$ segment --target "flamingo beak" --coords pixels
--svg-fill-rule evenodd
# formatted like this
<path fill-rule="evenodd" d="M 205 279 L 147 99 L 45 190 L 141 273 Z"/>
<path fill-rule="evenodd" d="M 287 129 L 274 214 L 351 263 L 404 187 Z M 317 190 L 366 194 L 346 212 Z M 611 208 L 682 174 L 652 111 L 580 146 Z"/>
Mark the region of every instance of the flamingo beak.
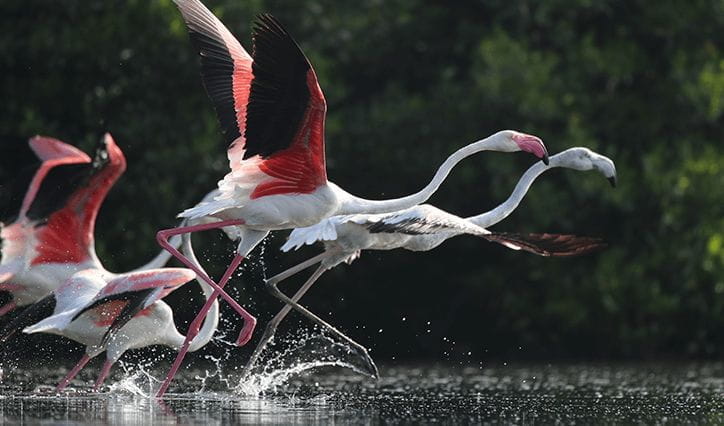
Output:
<path fill-rule="evenodd" d="M 523 151 L 531 153 L 540 159 L 545 165 L 549 165 L 549 158 L 547 150 L 542 140 L 535 136 L 522 133 L 516 133 L 512 138 L 518 145 L 521 151 Z"/>
<path fill-rule="evenodd" d="M 613 176 L 608 178 L 608 180 L 613 188 L 616 188 L 617 183 L 617 179 L 616 175 Z"/>

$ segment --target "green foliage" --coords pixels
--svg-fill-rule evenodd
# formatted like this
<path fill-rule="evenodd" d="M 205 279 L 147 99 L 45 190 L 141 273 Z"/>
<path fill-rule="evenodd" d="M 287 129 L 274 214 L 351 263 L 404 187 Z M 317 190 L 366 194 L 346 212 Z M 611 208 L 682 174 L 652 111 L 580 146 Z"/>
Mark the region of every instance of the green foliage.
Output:
<path fill-rule="evenodd" d="M 614 191 L 597 175 L 555 170 L 540 179 L 516 213 L 495 229 L 508 231 L 563 232 L 603 236 L 610 242 L 607 250 L 584 258 L 546 259 L 509 251 L 469 238 L 454 239 L 431 253 L 365 253 L 356 264 L 330 272 L 306 302 L 376 351 L 377 356 L 403 358 L 475 358 L 721 356 L 724 352 L 724 158 L 724 131 L 724 3 L 714 0 L 689 2 L 535 1 L 435 2 L 412 0 L 344 2 L 320 0 L 302 2 L 209 0 L 209 5 L 248 48 L 250 23 L 255 13 L 270 10 L 289 28 L 314 64 L 329 105 L 327 133 L 330 178 L 351 191 L 370 198 L 396 197 L 421 187 L 445 156 L 460 146 L 507 127 L 542 136 L 552 154 L 572 146 L 587 146 L 613 158 L 617 165 L 620 186 Z M 174 215 L 212 188 L 228 169 L 217 122 L 199 80 L 197 59 L 190 47 L 182 21 L 171 1 L 74 1 L 54 2 L 9 0 L 0 6 L 4 30 L 0 36 L 0 133 L 3 137 L 1 177 L 6 180 L 16 166 L 15 147 L 34 133 L 53 135 L 88 150 L 104 131 L 111 131 L 127 156 L 130 165 L 101 212 L 97 234 L 99 254 L 108 266 L 119 271 L 139 264 L 155 251 L 154 230 L 174 225 Z M 531 160 L 520 155 L 488 154 L 465 161 L 435 197 L 434 204 L 460 214 L 473 214 L 492 207 L 505 198 Z M 244 291 L 255 298 L 258 313 L 279 307 L 260 291 L 261 277 L 245 269 Z M 271 274 L 315 251 L 281 257 L 276 251 L 281 235 L 266 247 L 267 268 Z M 203 247 L 217 274 L 233 244 L 217 240 Z"/>

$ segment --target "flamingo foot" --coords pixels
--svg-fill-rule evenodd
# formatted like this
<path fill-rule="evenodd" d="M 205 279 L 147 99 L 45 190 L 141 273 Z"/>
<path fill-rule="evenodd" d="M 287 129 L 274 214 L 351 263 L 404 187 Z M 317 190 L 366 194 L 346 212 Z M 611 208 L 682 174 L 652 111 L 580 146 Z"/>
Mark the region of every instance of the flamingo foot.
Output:
<path fill-rule="evenodd" d="M 243 327 L 237 339 L 236 345 L 240 347 L 246 345 L 251 339 L 256 326 L 257 321 L 255 317 L 250 317 L 249 319 L 245 319 Z"/>

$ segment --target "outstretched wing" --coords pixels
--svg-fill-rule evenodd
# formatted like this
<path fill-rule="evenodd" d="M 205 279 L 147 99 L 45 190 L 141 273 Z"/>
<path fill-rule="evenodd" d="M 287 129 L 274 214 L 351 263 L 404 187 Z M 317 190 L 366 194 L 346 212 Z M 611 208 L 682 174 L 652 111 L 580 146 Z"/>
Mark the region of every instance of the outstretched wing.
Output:
<path fill-rule="evenodd" d="M 540 234 L 530 233 L 526 234 L 506 233 L 499 233 L 495 232 L 482 236 L 488 240 L 502 244 L 509 248 L 516 250 L 522 250 L 543 256 L 553 256 L 557 257 L 583 255 L 606 247 L 608 245 L 600 238 L 561 234 L 554 234 L 546 233 Z"/>
<path fill-rule="evenodd" d="M 291 250 L 296 250 L 305 245 L 311 245 L 319 241 L 332 241 L 337 239 L 337 226 L 348 216 L 333 216 L 323 220 L 314 225 L 300 228 L 295 228 L 290 234 L 286 242 L 281 248 L 282 251 L 287 252 Z"/>
<path fill-rule="evenodd" d="M 182 15 L 189 31 L 190 40 L 199 53 L 201 60 L 201 74 L 203 84 L 214 105 L 228 148 L 229 159 L 233 164 L 244 159 L 247 106 L 251 89 L 252 73 L 252 58 L 222 23 L 198 0 L 174 0 Z"/>
<path fill-rule="evenodd" d="M 69 165 L 53 169 L 43 181 L 35 198 L 28 209 L 27 217 L 31 220 L 40 222 L 40 226 L 36 227 L 35 232 L 37 256 L 32 260 L 32 264 L 49 263 L 78 263 L 95 257 L 93 250 L 93 237 L 95 222 L 100 207 L 108 192 L 120 175 L 125 171 L 126 163 L 124 156 L 109 134 L 106 134 L 98 148 L 92 163 Z"/>
<path fill-rule="evenodd" d="M 60 200 L 58 194 L 62 192 L 52 176 L 57 174 L 89 167 L 91 160 L 85 153 L 70 145 L 49 137 L 37 136 L 29 140 L 29 145 L 41 162 L 28 167 L 9 185 L 4 185 L 0 199 L 2 206 L 0 214 L 0 220 L 3 224 L 12 223 L 6 226 L 0 226 L 0 237 L 2 241 L 2 256 L 0 268 L 0 283 L 9 280 L 12 276 L 28 266 L 37 254 L 38 243 L 37 234 L 47 219 L 47 214 L 60 208 L 61 204 L 50 200 Z M 41 215 L 38 215 L 39 207 L 42 207 Z"/>
<path fill-rule="evenodd" d="M 228 153 L 232 174 L 227 179 L 254 183 L 251 198 L 284 193 L 309 193 L 326 180 L 323 133 L 326 104 L 312 67 L 295 41 L 276 19 L 267 14 L 258 16 L 253 28 L 253 59 L 248 54 L 220 21 L 198 0 L 174 0 L 181 12 L 189 30 L 191 40 L 201 56 L 202 80 L 215 108 L 229 148 Z"/>
<path fill-rule="evenodd" d="M 26 308 L 3 328 L 0 332 L 0 343 L 4 342 L 16 334 L 16 332 L 23 329 L 27 326 L 51 315 L 56 305 L 56 299 L 54 294 L 51 294 Z"/>
<path fill-rule="evenodd" d="M 28 144 L 39 160 L 39 162 L 25 166 L 11 181 L 0 186 L 0 223 L 8 224 L 24 216 L 37 194 L 41 184 L 51 169 L 62 165 L 86 163 L 90 163 L 91 159 L 83 152 L 73 146 L 52 138 L 41 136 L 35 136 L 29 140 Z"/>
<path fill-rule="evenodd" d="M 99 293 L 96 298 L 74 315 L 72 321 L 89 311 L 96 311 L 98 317 L 96 324 L 100 326 L 109 326 L 102 340 L 102 345 L 106 343 L 109 337 L 122 328 L 127 322 L 157 301 L 166 296 L 181 285 L 193 279 L 195 275 L 191 270 L 183 268 L 162 268 L 124 274 L 110 281 Z"/>
<path fill-rule="evenodd" d="M 361 214 L 333 216 L 308 227 L 294 229 L 290 234 L 285 244 L 280 248 L 284 251 L 295 250 L 305 245 L 310 245 L 316 242 L 333 241 L 338 238 L 338 227 L 347 224 L 351 224 L 359 226 L 371 233 L 398 233 L 408 235 L 436 234 L 443 233 L 459 234 L 466 233 L 474 235 L 488 235 L 489 231 L 457 216 L 448 213 L 429 204 L 423 204 L 394 212 L 378 214 Z"/>
<path fill-rule="evenodd" d="M 476 235 L 487 235 L 488 231 L 464 219 L 427 204 L 423 204 L 395 212 L 382 214 L 360 214 L 347 216 L 346 222 L 355 223 L 365 228 L 371 233 L 397 233 L 409 235 L 416 235 L 446 233 L 464 233 Z"/>

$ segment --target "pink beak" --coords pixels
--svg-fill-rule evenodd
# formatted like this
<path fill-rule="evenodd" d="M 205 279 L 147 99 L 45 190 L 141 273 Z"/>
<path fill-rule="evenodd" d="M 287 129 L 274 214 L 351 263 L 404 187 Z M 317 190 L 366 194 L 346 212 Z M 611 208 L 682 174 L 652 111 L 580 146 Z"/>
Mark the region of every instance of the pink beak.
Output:
<path fill-rule="evenodd" d="M 535 136 L 522 133 L 518 133 L 513 136 L 513 140 L 517 143 L 521 150 L 527 152 L 531 153 L 542 160 L 544 164 L 549 165 L 548 152 L 542 140 Z"/>

